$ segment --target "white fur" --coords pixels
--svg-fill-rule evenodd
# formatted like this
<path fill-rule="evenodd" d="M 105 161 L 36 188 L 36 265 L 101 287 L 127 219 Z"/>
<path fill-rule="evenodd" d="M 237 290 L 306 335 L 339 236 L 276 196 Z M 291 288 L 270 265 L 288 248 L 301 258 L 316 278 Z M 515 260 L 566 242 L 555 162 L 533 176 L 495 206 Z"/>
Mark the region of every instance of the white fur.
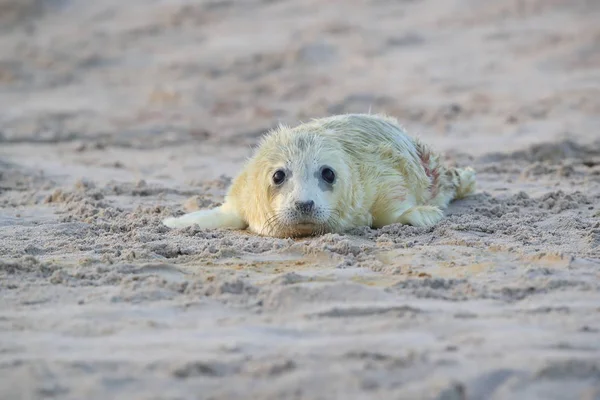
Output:
<path fill-rule="evenodd" d="M 243 229 L 247 227 L 247 223 L 234 212 L 226 210 L 222 206 L 208 210 L 201 210 L 185 214 L 179 217 L 170 217 L 163 220 L 163 224 L 171 228 L 182 228 L 194 225 L 198 225 L 204 229 L 215 229 L 219 228 L 228 229 Z"/>
<path fill-rule="evenodd" d="M 357 226 L 381 227 L 393 223 L 401 223 L 419 226 L 431 226 L 443 219 L 443 211 L 452 200 L 464 197 L 475 192 L 475 172 L 470 168 L 460 169 L 446 168 L 429 148 L 417 140 L 409 137 L 395 119 L 383 116 L 355 114 L 320 119 L 292 128 L 282 126 L 265 136 L 255 154 L 232 183 L 223 205 L 212 210 L 202 210 L 164 221 L 166 226 L 179 228 L 196 224 L 204 229 L 249 229 L 257 234 L 282 237 L 299 236 L 329 232 L 341 232 Z M 313 200 L 315 204 L 314 212 L 308 217 L 299 214 L 294 208 L 295 201 Z M 325 164 L 336 172 L 336 179 L 331 186 L 325 185 L 319 174 Z M 275 184 L 272 179 L 274 172 L 279 169 L 287 171 L 284 184 Z"/>

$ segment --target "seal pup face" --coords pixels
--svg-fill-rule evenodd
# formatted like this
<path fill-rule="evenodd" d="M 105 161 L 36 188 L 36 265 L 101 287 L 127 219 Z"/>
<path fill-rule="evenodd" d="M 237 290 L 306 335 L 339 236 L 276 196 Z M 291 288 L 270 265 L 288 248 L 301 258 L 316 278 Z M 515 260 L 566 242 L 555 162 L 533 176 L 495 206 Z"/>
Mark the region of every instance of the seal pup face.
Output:
<path fill-rule="evenodd" d="M 348 190 L 350 169 L 344 162 L 345 157 L 340 153 L 340 147 L 327 143 L 327 138 L 310 131 L 293 131 L 282 128 L 264 141 L 260 151 L 267 162 L 263 165 L 267 189 L 267 196 L 269 207 L 263 230 L 273 235 L 288 237 L 315 235 L 336 231 L 340 224 L 341 207 L 343 207 L 343 199 Z"/>

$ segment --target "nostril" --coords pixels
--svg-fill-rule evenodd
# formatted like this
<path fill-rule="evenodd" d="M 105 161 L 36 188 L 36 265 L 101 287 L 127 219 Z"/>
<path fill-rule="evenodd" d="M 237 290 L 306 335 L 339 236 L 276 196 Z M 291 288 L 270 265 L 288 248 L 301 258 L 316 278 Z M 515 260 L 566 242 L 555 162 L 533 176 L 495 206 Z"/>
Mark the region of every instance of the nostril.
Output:
<path fill-rule="evenodd" d="M 313 211 L 314 207 L 314 201 L 310 200 L 308 201 L 299 201 L 295 203 L 296 209 L 304 213 L 308 213 Z"/>

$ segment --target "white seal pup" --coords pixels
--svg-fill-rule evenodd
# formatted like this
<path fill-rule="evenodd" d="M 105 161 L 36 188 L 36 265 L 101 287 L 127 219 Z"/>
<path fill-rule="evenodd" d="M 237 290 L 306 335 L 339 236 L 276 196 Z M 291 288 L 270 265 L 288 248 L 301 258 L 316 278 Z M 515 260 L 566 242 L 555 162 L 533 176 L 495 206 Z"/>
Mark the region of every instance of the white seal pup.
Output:
<path fill-rule="evenodd" d="M 355 227 L 366 226 L 377 228 L 390 224 L 399 223 L 421 226 L 431 226 L 443 219 L 443 211 L 452 200 L 462 198 L 475 192 L 475 171 L 470 167 L 462 169 L 445 167 L 436 154 L 418 140 L 408 136 L 395 119 L 386 116 L 366 114 L 346 114 L 319 119 L 291 128 L 282 126 L 265 135 L 255 153 L 238 176 L 234 179 L 222 205 L 213 209 L 196 211 L 179 217 L 166 218 L 163 222 L 167 227 L 180 228 L 196 224 L 203 229 L 225 228 L 232 229 L 247 229 L 260 235 L 279 237 L 295 237 L 345 231 Z"/>

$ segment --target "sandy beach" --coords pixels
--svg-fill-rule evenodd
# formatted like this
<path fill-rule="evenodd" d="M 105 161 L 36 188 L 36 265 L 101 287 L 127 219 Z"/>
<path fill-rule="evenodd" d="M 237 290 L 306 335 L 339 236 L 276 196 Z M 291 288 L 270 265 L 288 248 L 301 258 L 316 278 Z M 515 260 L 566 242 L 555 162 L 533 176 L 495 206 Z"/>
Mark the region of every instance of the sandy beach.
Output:
<path fill-rule="evenodd" d="M 351 0 L 155 0 L 0 0 L 0 399 L 600 399 L 600 19 L 600 2 L 593 0 Z M 449 164 L 477 169 L 478 193 L 451 205 L 441 223 L 429 229 L 398 225 L 293 240 L 261 237 L 242 231 L 170 229 L 161 224 L 162 218 L 220 204 L 229 184 L 263 134 L 280 123 L 292 125 L 318 117 L 351 112 L 385 113 L 398 118 L 408 131 L 441 152 Z"/>

